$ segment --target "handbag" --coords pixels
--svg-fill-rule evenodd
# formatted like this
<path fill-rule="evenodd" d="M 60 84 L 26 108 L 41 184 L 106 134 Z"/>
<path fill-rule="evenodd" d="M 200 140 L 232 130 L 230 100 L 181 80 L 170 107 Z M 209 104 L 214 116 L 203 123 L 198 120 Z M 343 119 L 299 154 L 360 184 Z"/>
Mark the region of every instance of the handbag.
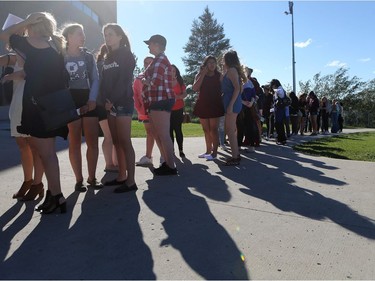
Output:
<path fill-rule="evenodd" d="M 37 97 L 33 97 L 33 103 L 37 106 L 42 120 L 47 131 L 55 130 L 67 125 L 67 124 L 80 118 L 78 113 L 74 102 L 71 96 L 69 89 L 63 89 L 41 96 Z"/>

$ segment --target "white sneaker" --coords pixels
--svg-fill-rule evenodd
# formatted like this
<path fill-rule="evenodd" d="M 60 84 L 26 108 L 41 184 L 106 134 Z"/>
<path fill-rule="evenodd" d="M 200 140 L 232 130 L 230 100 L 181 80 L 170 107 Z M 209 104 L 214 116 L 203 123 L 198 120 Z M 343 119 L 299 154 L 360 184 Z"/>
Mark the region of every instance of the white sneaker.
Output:
<path fill-rule="evenodd" d="M 212 161 L 216 159 L 216 156 L 214 157 L 210 154 L 205 157 L 207 160 L 208 161 Z"/>
<path fill-rule="evenodd" d="M 201 154 L 200 155 L 199 153 L 198 158 L 205 158 L 209 155 L 211 154 L 203 153 Z"/>
<path fill-rule="evenodd" d="M 136 162 L 137 167 L 138 166 L 144 166 L 151 165 L 153 164 L 152 160 L 152 156 L 151 158 L 146 157 L 148 156 L 143 156 L 143 158 L 142 156 L 138 162 Z"/>

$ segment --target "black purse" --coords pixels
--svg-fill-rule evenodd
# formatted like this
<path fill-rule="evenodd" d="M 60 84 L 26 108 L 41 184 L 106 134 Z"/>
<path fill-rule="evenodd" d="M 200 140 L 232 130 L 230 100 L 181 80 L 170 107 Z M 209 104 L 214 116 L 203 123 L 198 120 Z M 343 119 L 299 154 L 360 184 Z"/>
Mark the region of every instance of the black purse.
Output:
<path fill-rule="evenodd" d="M 41 96 L 37 97 L 33 97 L 33 103 L 38 107 L 39 113 L 44 124 L 45 129 L 48 131 L 55 130 L 67 125 L 67 124 L 80 118 L 78 113 L 74 102 L 71 96 L 69 89 L 63 89 Z"/>

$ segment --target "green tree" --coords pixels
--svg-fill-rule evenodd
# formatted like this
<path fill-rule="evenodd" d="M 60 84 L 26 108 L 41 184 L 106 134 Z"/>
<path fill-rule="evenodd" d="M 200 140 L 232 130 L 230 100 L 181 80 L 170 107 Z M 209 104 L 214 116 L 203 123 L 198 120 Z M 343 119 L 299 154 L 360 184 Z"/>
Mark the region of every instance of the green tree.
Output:
<path fill-rule="evenodd" d="M 211 55 L 215 56 L 219 61 L 223 52 L 231 48 L 230 40 L 225 38 L 223 23 L 220 26 L 214 16 L 210 11 L 207 5 L 203 13 L 199 18 L 194 20 L 191 29 L 191 34 L 187 43 L 183 48 L 186 54 L 182 59 L 186 68 L 185 70 L 186 74 L 182 77 L 187 85 L 192 85 L 194 81 L 195 76 L 198 72 L 200 66 L 206 56 Z M 197 95 L 193 90 L 187 90 L 188 94 L 185 100 L 185 110 L 190 113 L 192 112 Z"/>
<path fill-rule="evenodd" d="M 214 17 L 214 14 L 210 12 L 208 6 L 204 9 L 204 13 L 199 18 L 194 20 L 192 26 L 189 40 L 183 48 L 186 54 L 182 59 L 186 67 L 186 76 L 185 74 L 186 83 L 192 82 L 204 58 L 208 55 L 212 55 L 219 58 L 222 53 L 230 48 L 230 40 L 225 38 L 223 23 L 220 25 Z"/>

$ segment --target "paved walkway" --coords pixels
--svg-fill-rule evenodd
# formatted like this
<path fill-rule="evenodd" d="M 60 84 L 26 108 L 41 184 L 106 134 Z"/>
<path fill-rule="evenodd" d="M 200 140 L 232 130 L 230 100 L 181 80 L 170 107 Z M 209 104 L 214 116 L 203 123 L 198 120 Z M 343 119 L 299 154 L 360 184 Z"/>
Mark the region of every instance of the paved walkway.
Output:
<path fill-rule="evenodd" d="M 0 199 L 0 279 L 364 279 L 375 279 L 375 163 L 341 160 L 303 155 L 294 151 L 290 145 L 312 138 L 296 136 L 284 147 L 278 146 L 273 142 L 264 141 L 256 153 L 244 154 L 240 167 L 227 167 L 220 165 L 220 161 L 208 162 L 196 156 L 204 150 L 204 138 L 185 138 L 186 160 L 177 159 L 180 176 L 154 177 L 149 168 L 136 167 L 136 175 L 139 191 L 131 194 L 114 194 L 111 187 L 79 194 L 72 191 L 75 181 L 69 162 L 66 142 L 58 140 L 62 187 L 68 203 L 68 213 L 42 216 L 32 210 L 38 202 L 20 203 L 10 198 L 20 185 L 22 176 L 18 151 L 14 141 L 3 127 L 0 131 L 0 181 L 2 185 L 2 195 Z M 145 150 L 145 139 L 134 139 L 137 160 Z M 116 175 L 103 173 L 104 161 L 101 153 L 98 168 L 98 177 L 108 179 Z M 221 152 L 219 156 L 226 156 L 227 152 Z M 155 160 L 160 155 L 155 150 Z"/>

